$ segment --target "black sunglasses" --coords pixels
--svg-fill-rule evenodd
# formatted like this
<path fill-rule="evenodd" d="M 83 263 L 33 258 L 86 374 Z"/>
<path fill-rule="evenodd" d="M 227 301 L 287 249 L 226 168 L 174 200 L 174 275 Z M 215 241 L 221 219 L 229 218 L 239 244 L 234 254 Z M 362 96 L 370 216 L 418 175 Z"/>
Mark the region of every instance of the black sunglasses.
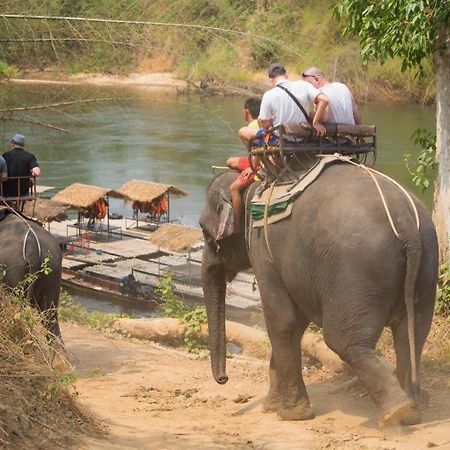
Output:
<path fill-rule="evenodd" d="M 314 75 L 313 75 L 303 73 L 301 74 L 302 78 L 312 77 L 315 78 L 317 77 Z"/>

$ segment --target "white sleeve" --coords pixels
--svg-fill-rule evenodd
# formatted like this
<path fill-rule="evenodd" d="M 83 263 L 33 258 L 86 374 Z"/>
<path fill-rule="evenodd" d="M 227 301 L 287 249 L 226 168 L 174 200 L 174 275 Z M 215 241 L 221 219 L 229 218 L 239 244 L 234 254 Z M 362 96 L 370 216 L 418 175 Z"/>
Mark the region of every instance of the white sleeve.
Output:
<path fill-rule="evenodd" d="M 268 92 L 267 92 L 263 95 L 262 99 L 258 118 L 264 120 L 268 120 L 272 119 L 272 111 L 268 95 L 267 96 Z"/>
<path fill-rule="evenodd" d="M 319 94 L 322 93 L 322 92 L 317 89 L 312 85 L 310 83 L 306 82 L 307 86 L 308 98 L 309 101 L 314 102 L 314 101 Z"/>

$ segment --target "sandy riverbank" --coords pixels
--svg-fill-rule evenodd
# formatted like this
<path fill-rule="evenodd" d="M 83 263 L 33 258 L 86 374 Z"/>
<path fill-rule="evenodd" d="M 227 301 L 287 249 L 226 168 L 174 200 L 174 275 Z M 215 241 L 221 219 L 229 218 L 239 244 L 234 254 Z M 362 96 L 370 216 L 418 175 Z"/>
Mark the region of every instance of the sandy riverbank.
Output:
<path fill-rule="evenodd" d="M 66 75 L 55 72 L 51 70 L 43 71 L 30 71 L 24 72 L 19 76 L 10 80 L 11 82 L 19 84 L 42 84 L 65 85 L 69 86 L 78 85 L 106 86 L 111 87 L 128 87 L 159 92 L 179 94 L 182 93 L 188 93 L 204 95 L 240 95 L 247 96 L 261 94 L 271 87 L 269 82 L 265 78 L 263 74 L 255 75 L 254 81 L 247 83 L 237 83 L 233 82 L 229 83 L 206 82 L 202 81 L 197 82 L 193 82 L 177 77 L 174 73 L 168 72 L 138 72 L 125 75 L 117 75 L 94 73 L 81 73 L 73 75 Z"/>
<path fill-rule="evenodd" d="M 134 86 L 148 89 L 167 90 L 176 92 L 188 88 L 188 83 L 184 80 L 179 79 L 170 73 L 132 73 L 128 75 L 113 75 L 84 73 L 75 75 L 62 77 L 48 72 L 30 72 L 21 77 L 11 79 L 13 83 L 41 84 L 78 85 L 83 85 L 88 84 L 102 86 Z"/>
<path fill-rule="evenodd" d="M 424 412 L 424 421 L 421 425 L 391 429 L 379 429 L 374 405 L 360 386 L 347 387 L 348 378 L 317 368 L 304 361 L 304 373 L 316 418 L 306 422 L 280 422 L 274 413 L 263 414 L 261 404 L 268 387 L 268 361 L 248 357 L 236 356 L 227 360 L 230 381 L 222 387 L 212 380 L 209 360 L 145 341 L 132 340 L 115 335 L 107 335 L 76 325 L 64 323 L 62 329 L 65 342 L 76 371 L 80 376 L 75 386 L 79 401 L 88 408 L 108 430 L 108 435 L 103 438 L 92 438 L 80 443 L 80 448 L 99 449 L 230 449 L 346 449 L 413 449 L 437 446 L 443 449 L 450 448 L 448 430 L 450 393 L 446 382 L 426 370 L 422 382 L 430 394 L 430 403 Z"/>
<path fill-rule="evenodd" d="M 171 94 L 196 94 L 205 96 L 218 95 L 239 95 L 244 96 L 261 95 L 271 87 L 265 72 L 255 73 L 251 81 L 243 83 L 231 81 L 227 83 L 220 83 L 212 81 L 203 81 L 193 82 L 177 77 L 173 72 L 137 72 L 124 75 L 118 75 L 95 73 L 81 73 L 73 75 L 67 75 L 48 69 L 41 71 L 32 70 L 21 73 L 18 77 L 10 79 L 11 82 L 25 84 L 83 85 L 118 87 L 127 87 Z M 361 92 L 352 91 L 359 103 L 366 103 L 374 101 L 380 103 L 405 103 L 414 101 L 409 92 L 405 95 L 400 88 L 380 82 L 375 82 L 370 85 L 365 86 Z M 294 76 L 289 78 L 293 80 L 299 78 Z"/>

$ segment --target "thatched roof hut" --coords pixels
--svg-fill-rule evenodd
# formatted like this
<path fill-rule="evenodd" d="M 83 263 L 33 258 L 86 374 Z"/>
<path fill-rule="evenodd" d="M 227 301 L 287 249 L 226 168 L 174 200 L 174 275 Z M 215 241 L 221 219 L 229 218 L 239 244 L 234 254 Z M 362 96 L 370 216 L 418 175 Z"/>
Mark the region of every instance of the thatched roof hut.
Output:
<path fill-rule="evenodd" d="M 126 199 L 130 201 L 149 202 L 159 197 L 163 194 L 167 192 L 177 195 L 187 195 L 187 193 L 181 189 L 173 185 L 140 180 L 131 180 L 122 185 L 113 195 L 119 194 Z"/>
<path fill-rule="evenodd" d="M 42 223 L 47 222 L 56 221 L 60 222 L 66 220 L 67 220 L 67 212 L 70 208 L 70 205 L 43 198 L 38 198 L 34 201 L 26 202 L 25 203 L 23 211 L 24 215 L 35 218 Z"/>
<path fill-rule="evenodd" d="M 108 194 L 114 194 L 113 190 L 106 188 L 78 183 L 70 185 L 53 196 L 52 200 L 65 203 L 75 208 L 87 208 L 92 205 L 98 200 Z"/>
<path fill-rule="evenodd" d="M 179 252 L 189 249 L 191 246 L 202 238 L 202 232 L 199 228 L 190 227 L 178 224 L 169 223 L 160 227 L 149 236 L 149 240 L 155 245 L 159 246 L 172 251 Z"/>

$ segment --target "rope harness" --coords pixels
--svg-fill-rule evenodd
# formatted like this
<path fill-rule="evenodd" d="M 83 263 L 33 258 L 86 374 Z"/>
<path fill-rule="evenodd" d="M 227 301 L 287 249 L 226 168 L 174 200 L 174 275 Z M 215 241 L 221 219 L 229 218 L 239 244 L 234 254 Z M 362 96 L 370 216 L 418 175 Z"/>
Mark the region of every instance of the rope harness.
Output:
<path fill-rule="evenodd" d="M 420 230 L 420 222 L 418 213 L 417 208 L 412 198 L 408 192 L 397 182 L 390 177 L 376 170 L 350 160 L 346 158 L 341 155 L 334 155 L 339 159 L 347 162 L 366 171 L 366 172 L 372 179 L 376 186 L 382 201 L 389 222 L 393 231 L 394 235 L 399 239 L 399 234 L 396 228 L 383 193 L 379 184 L 378 180 L 375 178 L 374 173 L 381 176 L 385 178 L 391 182 L 403 193 L 410 203 L 412 207 L 416 223 L 417 229 Z"/>
<path fill-rule="evenodd" d="M 404 195 L 410 203 L 412 207 L 418 231 L 420 228 L 420 222 L 417 208 L 410 194 L 397 182 L 390 177 L 376 170 L 350 160 L 350 159 L 339 154 L 333 155 L 339 160 L 349 163 L 365 171 L 370 177 L 374 183 L 380 196 L 385 212 L 392 230 L 397 239 L 399 239 L 399 233 L 395 225 L 384 195 L 379 183 L 374 174 L 382 176 L 394 184 Z M 268 199 L 264 211 L 264 234 L 266 245 L 271 259 L 273 262 L 273 257 L 270 246 L 268 232 L 268 217 L 270 200 L 275 186 L 275 181 L 270 185 L 269 190 Z M 250 227 L 248 227 L 248 249 L 250 249 Z M 246 207 L 246 226 L 248 226 L 247 219 L 248 212 Z"/>
<path fill-rule="evenodd" d="M 38 249 L 38 255 L 39 259 L 41 259 L 42 251 L 41 252 L 41 247 L 39 239 L 35 232 L 32 228 L 27 220 L 13 208 L 3 200 L 2 201 L 3 205 L 12 213 L 16 215 L 18 218 L 24 222 L 28 229 L 25 234 L 25 235 L 22 247 L 22 255 L 25 262 L 27 261 L 26 256 L 26 249 L 27 245 L 28 237 L 30 233 L 34 236 Z"/>

